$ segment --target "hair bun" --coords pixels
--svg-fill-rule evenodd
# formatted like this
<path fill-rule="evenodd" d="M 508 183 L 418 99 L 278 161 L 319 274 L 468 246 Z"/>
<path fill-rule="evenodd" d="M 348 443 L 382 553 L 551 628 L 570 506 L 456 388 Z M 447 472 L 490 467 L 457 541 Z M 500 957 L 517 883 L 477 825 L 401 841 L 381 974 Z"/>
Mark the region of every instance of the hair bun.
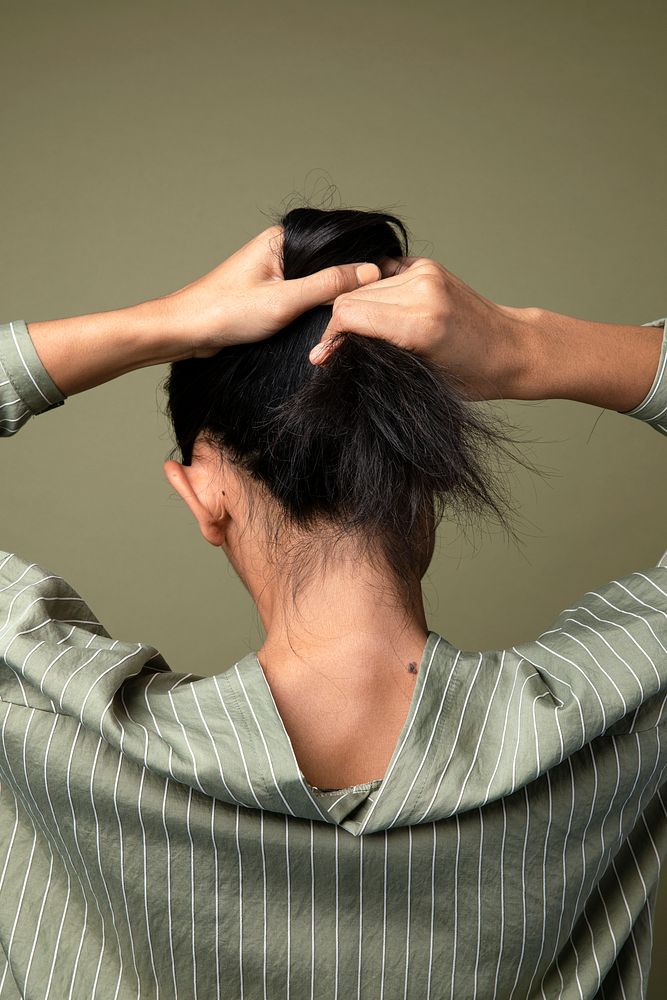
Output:
<path fill-rule="evenodd" d="M 400 586 L 409 589 L 421 580 L 433 552 L 434 531 L 448 506 L 466 515 L 490 512 L 506 525 L 506 498 L 488 462 L 492 448 L 506 450 L 513 442 L 504 429 L 458 391 L 455 380 L 441 367 L 384 339 L 345 333 L 323 365 L 313 365 L 307 356 L 321 338 L 332 314 L 332 306 L 321 306 L 304 313 L 283 330 L 262 341 L 228 347 L 212 357 L 174 362 L 167 382 L 168 410 L 184 463 L 190 462 L 195 437 L 203 434 L 268 490 L 282 516 L 272 523 L 274 542 L 280 545 L 280 529 L 287 525 L 308 531 L 324 524 L 341 537 L 354 534 L 365 552 L 380 551 Z M 284 278 L 299 278 L 333 265 L 409 255 L 408 233 L 401 220 L 387 213 L 346 209 L 326 210 L 302 207 L 287 212 L 279 221 L 283 227 L 282 258 Z M 301 572 L 306 549 L 300 548 Z"/>

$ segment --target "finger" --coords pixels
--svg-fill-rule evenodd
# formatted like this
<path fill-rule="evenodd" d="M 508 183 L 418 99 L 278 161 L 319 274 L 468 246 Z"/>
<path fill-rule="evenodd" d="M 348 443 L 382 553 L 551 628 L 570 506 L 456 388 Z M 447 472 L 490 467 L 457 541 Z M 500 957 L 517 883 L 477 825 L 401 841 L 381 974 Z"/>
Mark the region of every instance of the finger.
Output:
<path fill-rule="evenodd" d="M 334 313 L 318 344 L 313 347 L 309 354 L 310 361 L 317 364 L 322 363 L 336 347 L 336 341 L 340 333 L 352 333 L 385 339 L 401 346 L 399 337 L 394 334 L 397 328 L 397 303 L 370 301 L 359 301 L 356 308 L 346 310 L 344 315 L 339 311 L 338 315 Z M 392 335 L 388 335 L 386 331 L 392 331 Z"/>
<path fill-rule="evenodd" d="M 404 272 L 418 263 L 426 262 L 430 259 L 416 256 L 392 257 L 388 256 L 380 260 L 379 265 L 381 269 L 383 277 L 391 277 L 400 274 Z"/>
<path fill-rule="evenodd" d="M 301 279 L 289 279 L 284 281 L 281 293 L 288 306 L 289 311 L 293 317 L 316 306 L 332 302 L 340 295 L 358 288 L 372 281 L 377 281 L 381 273 L 378 265 L 368 262 L 363 263 L 339 265 L 320 270 Z"/>
<path fill-rule="evenodd" d="M 338 297 L 339 299 L 354 295 L 370 292 L 376 289 L 383 289 L 388 287 L 402 285 L 424 273 L 433 273 L 442 271 L 442 266 L 429 258 L 409 257 L 399 259 L 391 258 L 383 258 L 379 265 L 383 274 L 394 268 L 394 273 L 369 283 L 362 288 L 345 293 Z M 393 264 L 388 264 L 391 259 Z"/>
<path fill-rule="evenodd" d="M 396 275 L 371 282 L 366 285 L 340 295 L 334 300 L 334 308 L 339 307 L 341 303 L 350 299 L 365 298 L 372 298 L 376 296 L 383 296 L 388 292 L 394 290 L 393 294 L 396 294 L 395 290 L 401 288 L 404 295 L 406 287 L 422 272 L 410 269 Z"/>

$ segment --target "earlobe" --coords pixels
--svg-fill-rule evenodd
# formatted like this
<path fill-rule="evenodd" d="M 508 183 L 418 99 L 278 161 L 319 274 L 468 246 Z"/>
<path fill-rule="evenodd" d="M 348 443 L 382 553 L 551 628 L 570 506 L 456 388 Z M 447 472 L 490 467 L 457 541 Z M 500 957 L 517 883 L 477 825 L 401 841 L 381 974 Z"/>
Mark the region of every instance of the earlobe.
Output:
<path fill-rule="evenodd" d="M 168 460 L 162 465 L 165 475 L 169 483 L 181 497 L 190 509 L 198 524 L 203 537 L 211 544 L 218 547 L 224 543 L 225 535 L 221 522 L 214 517 L 204 503 L 202 503 L 195 491 L 192 479 L 195 474 L 192 466 L 185 466 L 173 460 Z"/>

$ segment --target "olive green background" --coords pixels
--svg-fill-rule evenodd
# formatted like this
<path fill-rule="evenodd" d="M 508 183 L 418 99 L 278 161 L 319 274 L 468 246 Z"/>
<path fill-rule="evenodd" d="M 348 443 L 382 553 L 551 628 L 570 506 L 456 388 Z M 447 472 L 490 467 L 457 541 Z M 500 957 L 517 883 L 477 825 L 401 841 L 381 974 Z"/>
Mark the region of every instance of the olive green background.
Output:
<path fill-rule="evenodd" d="M 657 2 L 461 3 L 252 3 L 210 2 L 20 3 L 3 0 L 0 17 L 1 183 L 0 187 L 2 318 L 33 321 L 123 306 L 173 290 L 205 272 L 270 223 L 288 203 L 391 209 L 403 217 L 414 237 L 413 252 L 436 258 L 487 297 L 509 305 L 535 305 L 599 321 L 641 323 L 666 315 L 667 133 L 666 8 Z M 206 545 L 188 511 L 164 480 L 161 465 L 171 446 L 160 385 L 167 368 L 148 368 L 75 397 L 2 444 L 1 545 L 63 575 L 81 592 L 112 635 L 155 644 L 175 670 L 206 674 L 223 670 L 263 640 L 254 606 L 220 551 Z M 580 594 L 614 577 L 655 564 L 667 545 L 667 441 L 649 428 L 616 413 L 564 401 L 492 404 L 516 423 L 528 456 L 547 472 L 544 478 L 511 469 L 519 546 L 492 526 L 471 531 L 444 524 L 425 588 L 429 626 L 464 648 L 500 648 L 535 636 Z M 651 998 L 665 995 L 667 901 L 663 887 L 655 936 Z"/>

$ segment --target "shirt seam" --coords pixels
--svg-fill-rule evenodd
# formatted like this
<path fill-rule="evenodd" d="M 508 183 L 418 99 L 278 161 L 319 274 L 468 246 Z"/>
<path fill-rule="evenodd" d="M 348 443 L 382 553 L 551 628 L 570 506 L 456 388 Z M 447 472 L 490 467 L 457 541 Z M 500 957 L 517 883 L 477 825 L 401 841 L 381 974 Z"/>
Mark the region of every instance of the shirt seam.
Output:
<path fill-rule="evenodd" d="M 57 710 L 21 703 L 0 695 L 0 703 L 11 705 L 32 711 L 36 711 L 43 712 L 50 715 L 54 715 L 60 717 L 65 717 L 76 718 L 75 716 L 71 716 L 59 710 Z"/>

